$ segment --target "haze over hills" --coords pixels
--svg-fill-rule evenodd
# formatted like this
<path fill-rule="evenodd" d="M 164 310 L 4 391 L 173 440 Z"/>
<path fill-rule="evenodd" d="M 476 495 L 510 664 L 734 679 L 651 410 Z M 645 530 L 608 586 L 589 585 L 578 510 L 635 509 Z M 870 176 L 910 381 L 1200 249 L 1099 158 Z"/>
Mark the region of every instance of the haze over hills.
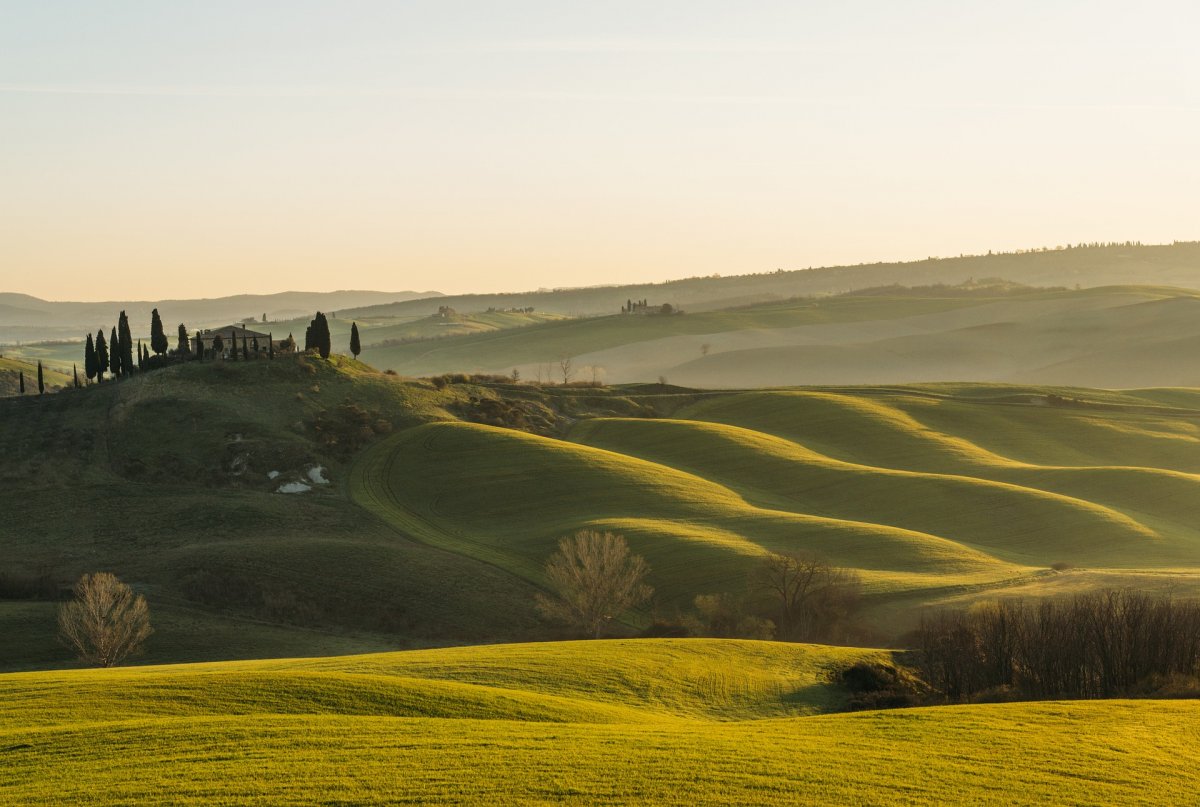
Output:
<path fill-rule="evenodd" d="M 340 312 L 346 317 L 375 316 L 428 315 L 443 304 L 462 311 L 531 306 L 537 310 L 576 316 L 616 313 L 627 299 L 646 299 L 653 305 L 669 303 L 686 311 L 704 311 L 801 296 L 824 295 L 895 284 L 910 286 L 938 284 L 958 285 L 972 278 L 1001 278 L 1026 285 L 1080 287 L 1138 284 L 1200 288 L 1200 242 L 1180 242 L 1169 245 L 1135 245 L 1088 246 L 913 261 L 773 271 L 766 273 L 697 277 L 663 282 L 500 294 L 448 295 L 436 300 L 414 300 Z"/>
<path fill-rule="evenodd" d="M 825 295 L 894 284 L 913 286 L 936 284 L 956 285 L 973 278 L 998 278 L 1033 286 L 1087 287 L 1130 284 L 1200 288 L 1200 242 L 1180 242 L 1169 245 L 1125 245 L 1087 246 L 916 261 L 774 271 L 756 274 L 698 277 L 663 282 L 487 294 L 442 295 L 437 292 L 286 292 L 270 295 L 243 295 L 209 299 L 87 303 L 47 301 L 21 294 L 0 293 L 0 343 L 74 337 L 113 319 L 116 311 L 125 310 L 134 321 L 148 321 L 150 309 L 157 306 L 167 322 L 185 322 L 191 328 L 215 326 L 266 313 L 271 320 L 309 315 L 315 310 L 336 311 L 345 318 L 421 317 L 436 313 L 441 305 L 464 312 L 533 307 L 537 312 L 574 316 L 590 316 L 616 313 L 627 299 L 646 299 L 652 304 L 666 303 L 694 312 L 804 296 Z M 407 279 L 398 275 L 398 285 Z"/>
<path fill-rule="evenodd" d="M 86 302 L 48 301 L 27 295 L 0 292 L 0 343 L 49 339 L 74 338 L 115 321 L 116 313 L 124 309 L 133 321 L 148 322 L 151 310 L 157 307 L 169 323 L 186 322 L 191 329 L 226 325 L 251 316 L 258 320 L 264 313 L 271 319 L 284 319 L 305 314 L 311 316 L 314 310 L 333 310 L 417 298 L 427 299 L 438 296 L 437 292 L 347 291 L 326 292 L 285 292 L 261 295 L 242 294 L 222 297 L 176 300 Z"/>
<path fill-rule="evenodd" d="M 892 384 L 917 380 L 1065 384 L 1114 388 L 1200 384 L 1200 296 L 1190 290 L 1143 286 L 1048 290 L 995 282 L 963 287 L 889 287 L 822 298 L 808 298 L 678 315 L 612 316 L 545 323 L 518 329 L 395 344 L 375 344 L 367 330 L 363 358 L 380 367 L 419 376 L 450 372 L 512 373 L 514 367 L 524 379 L 562 380 L 561 359 L 571 358 L 573 378 L 614 383 L 669 381 L 695 387 L 753 387 L 804 384 Z"/>

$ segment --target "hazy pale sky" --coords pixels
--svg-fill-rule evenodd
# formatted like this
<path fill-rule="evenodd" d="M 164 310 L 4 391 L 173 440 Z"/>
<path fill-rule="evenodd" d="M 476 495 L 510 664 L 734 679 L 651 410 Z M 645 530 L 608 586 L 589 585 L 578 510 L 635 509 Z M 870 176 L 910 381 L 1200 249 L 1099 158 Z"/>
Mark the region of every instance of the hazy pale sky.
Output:
<path fill-rule="evenodd" d="M 600 2 L 206 0 L 202 2 L 0 0 L 0 289 L 59 299 L 195 297 L 292 289 L 507 290 L 748 272 L 1098 240 L 1200 239 L 1200 7 L 1193 2 L 1055 2 L 607 0 Z"/>

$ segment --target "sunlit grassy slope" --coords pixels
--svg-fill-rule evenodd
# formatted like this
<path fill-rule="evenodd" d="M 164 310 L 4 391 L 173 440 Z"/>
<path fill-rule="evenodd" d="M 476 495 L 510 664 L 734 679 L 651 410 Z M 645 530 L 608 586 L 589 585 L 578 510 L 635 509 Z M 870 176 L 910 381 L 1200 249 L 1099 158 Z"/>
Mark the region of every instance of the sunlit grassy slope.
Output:
<path fill-rule="evenodd" d="M 860 572 L 877 603 L 899 596 L 927 601 L 968 589 L 983 592 L 1052 579 L 1068 590 L 1084 573 L 1053 571 L 1049 567 L 1175 574 L 1191 588 L 1200 553 L 1200 480 L 1196 448 L 1200 414 L 1184 390 L 1117 393 L 977 385 L 934 385 L 891 389 L 783 390 L 675 396 L 671 418 L 592 417 L 578 420 L 563 440 L 463 422 L 430 423 L 391 437 L 367 452 L 351 471 L 355 499 L 393 524 L 429 543 L 487 561 L 536 582 L 557 537 L 585 527 L 620 531 L 649 562 L 661 604 L 686 605 L 698 593 L 738 589 L 755 560 L 770 551 L 812 551 Z M 1077 401 L 1054 404 L 1048 394 Z"/>
<path fill-rule="evenodd" d="M 1183 804 L 1200 788 L 1200 714 L 1195 703 L 1144 701 L 991 705 L 838 715 L 846 695 L 829 681 L 836 670 L 863 658 L 883 658 L 877 651 L 715 640 L 644 640 L 467 648 L 339 658 L 8 675 L 0 677 L 0 800 L 13 804 L 168 803 L 610 803 L 615 804 L 978 803 Z"/>
<path fill-rule="evenodd" d="M 26 395 L 37 395 L 37 359 L 28 360 L 8 355 L 0 358 L 0 396 L 19 395 L 19 375 L 24 374 Z M 43 373 L 48 392 L 70 386 L 72 382 L 72 375 L 44 366 Z M 66 370 L 70 370 L 69 364 Z"/>

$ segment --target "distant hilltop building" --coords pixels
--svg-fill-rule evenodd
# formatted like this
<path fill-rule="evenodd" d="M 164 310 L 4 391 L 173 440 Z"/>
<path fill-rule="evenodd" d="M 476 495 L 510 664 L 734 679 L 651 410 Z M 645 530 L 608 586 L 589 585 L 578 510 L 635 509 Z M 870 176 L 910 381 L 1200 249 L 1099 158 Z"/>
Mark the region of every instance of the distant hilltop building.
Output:
<path fill-rule="evenodd" d="M 621 309 L 622 314 L 643 315 L 671 315 L 684 313 L 681 310 L 668 303 L 656 306 L 650 306 L 645 299 L 638 301 L 630 299 Z"/>
<path fill-rule="evenodd" d="M 243 324 L 237 324 L 214 329 L 197 331 L 192 342 L 201 344 L 206 353 L 214 351 L 214 345 L 219 335 L 222 346 L 222 353 L 227 355 L 234 345 L 241 351 L 244 341 L 246 349 L 252 353 L 268 353 L 272 341 L 270 334 L 264 333 L 249 329 Z M 293 338 L 273 339 L 274 353 L 294 352 L 296 346 Z"/>

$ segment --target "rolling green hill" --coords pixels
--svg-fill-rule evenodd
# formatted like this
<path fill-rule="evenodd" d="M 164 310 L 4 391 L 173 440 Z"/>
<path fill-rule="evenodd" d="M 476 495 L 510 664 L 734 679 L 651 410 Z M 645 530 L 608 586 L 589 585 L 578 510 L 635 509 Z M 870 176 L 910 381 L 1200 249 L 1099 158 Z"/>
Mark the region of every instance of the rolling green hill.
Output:
<path fill-rule="evenodd" d="M 288 357 L 273 362 L 191 363 L 66 395 L 0 401 L 0 481 L 15 497 L 17 517 L 0 524 L 0 547 L 8 561 L 0 589 L 49 591 L 0 601 L 0 663 L 9 670 L 68 663 L 54 639 L 52 595 L 84 571 L 112 570 L 147 595 L 160 628 L 144 662 L 344 653 L 421 645 L 544 638 L 558 635 L 533 612 L 544 564 L 559 537 L 587 527 L 619 531 L 649 562 L 657 600 L 620 629 L 633 631 L 659 616 L 689 611 L 696 595 L 745 590 L 748 573 L 768 551 L 812 551 L 860 574 L 865 586 L 866 626 L 881 641 L 895 640 L 930 603 L 969 601 L 1011 594 L 1058 594 L 1114 584 L 1200 594 L 1200 393 L 1182 388 L 1118 392 L 1053 387 L 958 384 L 708 392 L 656 385 L 601 388 L 404 380 L 343 358 Z"/>
<path fill-rule="evenodd" d="M 882 659 L 878 651 L 721 640 L 643 640 L 482 647 L 336 658 L 0 675 L 0 798 L 9 803 L 312 803 L 452 803 L 870 803 L 1185 803 L 1200 785 L 1200 716 L 1193 702 L 1128 701 L 987 705 L 838 714 L 846 695 L 829 681 L 836 670 L 860 659 Z"/>

